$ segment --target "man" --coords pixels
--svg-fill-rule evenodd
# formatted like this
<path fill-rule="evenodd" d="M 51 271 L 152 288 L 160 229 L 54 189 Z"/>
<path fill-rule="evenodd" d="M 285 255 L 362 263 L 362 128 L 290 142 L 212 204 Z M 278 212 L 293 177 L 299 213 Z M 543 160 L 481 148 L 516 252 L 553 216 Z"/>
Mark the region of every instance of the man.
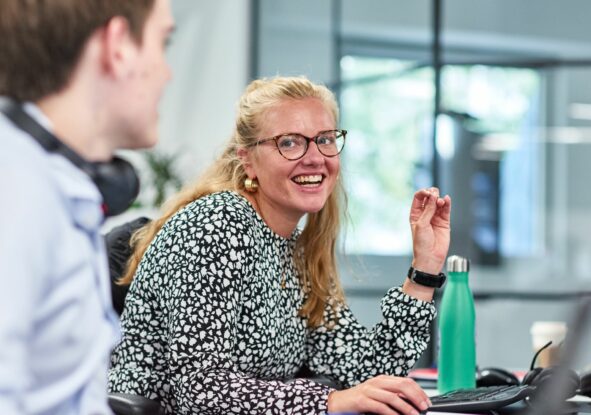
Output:
<path fill-rule="evenodd" d="M 113 203 L 125 193 L 128 177 L 114 175 L 109 166 L 121 167 L 121 163 L 110 162 L 116 149 L 149 147 L 157 141 L 158 101 L 170 76 L 164 49 L 174 25 L 168 0 L 1 0 L 0 5 L 0 207 L 0 414 L 109 414 L 106 397 L 109 354 L 118 337 L 118 322 L 111 305 L 104 247 L 99 229 L 105 214 L 121 210 L 121 204 Z M 115 187 L 103 186 L 110 180 Z M 134 194 L 122 196 L 132 200 Z"/>

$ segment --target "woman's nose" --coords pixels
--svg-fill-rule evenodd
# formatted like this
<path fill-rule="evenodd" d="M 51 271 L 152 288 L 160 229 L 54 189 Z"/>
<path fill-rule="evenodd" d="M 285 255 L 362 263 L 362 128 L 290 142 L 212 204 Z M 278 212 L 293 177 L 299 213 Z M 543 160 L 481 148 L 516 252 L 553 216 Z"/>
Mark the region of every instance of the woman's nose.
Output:
<path fill-rule="evenodd" d="M 310 141 L 308 147 L 307 151 L 302 159 L 302 161 L 308 164 L 321 164 L 324 160 L 324 156 L 319 150 L 317 145 L 314 141 Z"/>

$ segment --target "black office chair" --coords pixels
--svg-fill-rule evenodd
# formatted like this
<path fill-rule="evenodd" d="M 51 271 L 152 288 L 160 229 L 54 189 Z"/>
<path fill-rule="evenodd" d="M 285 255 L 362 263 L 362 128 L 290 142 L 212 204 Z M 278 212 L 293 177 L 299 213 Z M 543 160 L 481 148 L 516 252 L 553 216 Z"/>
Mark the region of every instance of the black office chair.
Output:
<path fill-rule="evenodd" d="M 105 235 L 105 239 L 111 283 L 112 300 L 114 309 L 120 317 L 123 311 L 124 302 L 129 286 L 119 285 L 116 283 L 123 274 L 128 260 L 132 252 L 130 245 L 130 239 L 133 233 L 150 221 L 150 219 L 145 217 L 141 217 L 114 228 Z"/>
<path fill-rule="evenodd" d="M 111 282 L 113 307 L 120 316 L 123 311 L 124 302 L 129 286 L 122 286 L 115 283 L 122 276 L 128 259 L 132 252 L 129 242 L 133 233 L 151 220 L 145 217 L 141 217 L 112 229 L 105 236 Z M 164 415 L 164 410 L 158 402 L 138 395 L 119 393 L 109 393 L 108 398 L 109 405 L 116 415 Z M 295 378 L 307 378 L 315 382 L 337 389 L 342 389 L 342 385 L 332 379 L 322 376 L 317 376 L 305 366 L 296 374 Z"/>
<path fill-rule="evenodd" d="M 105 240 L 107 251 L 111 283 L 112 301 L 115 310 L 120 316 L 123 310 L 124 302 L 128 290 L 128 286 L 117 285 L 116 282 L 123 274 L 127 261 L 131 254 L 132 250 L 129 244 L 131 236 L 135 231 L 149 222 L 149 218 L 141 217 L 113 229 L 105 235 Z M 108 402 L 115 415 L 164 415 L 164 410 L 159 403 L 139 395 L 119 393 L 109 393 L 108 398 Z"/>

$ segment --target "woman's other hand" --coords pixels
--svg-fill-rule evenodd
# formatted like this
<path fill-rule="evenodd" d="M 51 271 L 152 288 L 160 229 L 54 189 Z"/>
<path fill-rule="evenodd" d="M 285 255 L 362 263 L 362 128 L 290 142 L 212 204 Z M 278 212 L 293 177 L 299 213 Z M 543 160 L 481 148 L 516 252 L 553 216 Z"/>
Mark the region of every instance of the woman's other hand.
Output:
<path fill-rule="evenodd" d="M 441 272 L 448 253 L 450 241 L 450 229 L 451 199 L 447 195 L 443 198 L 439 197 L 439 188 L 421 189 L 415 193 L 410 212 L 410 220 L 413 242 L 413 267 L 423 272 L 436 275 Z M 404 285 L 405 292 L 418 298 L 428 301 L 432 298 L 433 289 L 412 283 L 407 280 Z"/>
<path fill-rule="evenodd" d="M 380 375 L 349 389 L 330 392 L 328 399 L 328 414 L 359 413 L 369 412 L 382 415 L 396 415 L 400 414 L 411 415 L 418 415 L 419 411 L 425 411 L 431 404 L 428 397 L 415 381 L 409 378 Z"/>

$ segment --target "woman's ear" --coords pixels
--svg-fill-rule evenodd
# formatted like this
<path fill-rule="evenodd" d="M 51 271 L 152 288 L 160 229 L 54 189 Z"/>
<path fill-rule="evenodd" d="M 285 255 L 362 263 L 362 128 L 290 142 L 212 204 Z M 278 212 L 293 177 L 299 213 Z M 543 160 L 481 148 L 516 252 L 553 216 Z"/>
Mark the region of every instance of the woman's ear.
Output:
<path fill-rule="evenodd" d="M 252 155 L 251 151 L 243 147 L 237 148 L 237 155 L 240 160 L 246 174 L 250 178 L 256 178 L 256 174 L 252 165 L 251 159 Z"/>

